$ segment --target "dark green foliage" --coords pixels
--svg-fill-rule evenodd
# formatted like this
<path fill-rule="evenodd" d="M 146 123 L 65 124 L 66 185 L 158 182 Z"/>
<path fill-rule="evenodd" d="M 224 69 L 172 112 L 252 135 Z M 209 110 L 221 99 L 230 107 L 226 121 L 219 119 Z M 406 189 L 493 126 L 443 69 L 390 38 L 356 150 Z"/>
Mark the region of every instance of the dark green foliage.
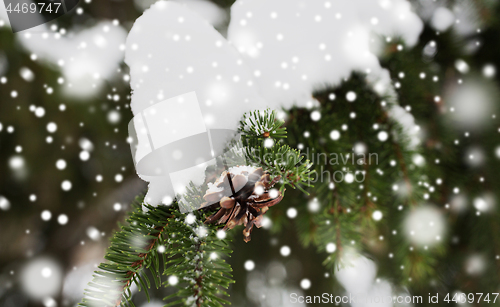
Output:
<path fill-rule="evenodd" d="M 498 225 L 500 214 L 498 210 L 479 215 L 473 206 L 475 198 L 483 198 L 487 195 L 494 196 L 498 200 L 500 196 L 499 181 L 500 160 L 494 155 L 498 142 L 498 123 L 496 119 L 499 110 L 498 93 L 500 75 L 490 79 L 480 75 L 484 64 L 494 64 L 498 69 L 499 63 L 497 39 L 500 28 L 497 18 L 490 18 L 500 11 L 500 7 L 497 3 L 493 9 L 486 8 L 494 2 L 476 1 L 475 4 L 481 8 L 484 25 L 479 32 L 469 37 L 458 36 L 452 31 L 438 33 L 429 27 L 425 27 L 418 45 L 411 49 L 387 54 L 382 64 L 393 72 L 405 72 L 405 78 L 397 80 L 402 84 L 397 91 L 402 105 L 411 107 L 412 113 L 418 123 L 427 134 L 426 142 L 422 146 L 423 155 L 432 166 L 427 169 L 428 177 L 441 179 L 441 184 L 435 186 L 436 192 L 430 194 L 429 201 L 443 207 L 452 208 L 458 200 L 464 204 L 465 210 L 446 210 L 446 217 L 449 224 L 449 241 L 446 245 L 446 256 L 434 262 L 438 282 L 433 286 L 443 294 L 450 289 L 459 289 L 465 293 L 486 292 L 498 292 L 497 286 L 500 282 L 500 262 L 497 257 L 500 253 L 500 229 Z M 492 100 L 496 104 L 491 111 L 491 119 L 484 122 L 481 130 L 470 130 L 453 121 L 449 111 L 454 105 L 449 101 L 446 93 L 475 80 L 492 89 Z M 485 272 L 480 278 L 468 275 L 464 269 L 467 259 L 472 255 L 481 255 L 486 267 Z M 470 148 L 482 148 L 484 155 L 484 161 L 482 165 L 474 167 L 467 163 Z M 456 59 L 464 59 L 472 69 L 468 74 L 462 74 L 453 67 Z M 434 56 L 423 56 L 424 48 L 431 40 L 438 46 Z M 464 52 L 468 45 L 477 42 L 482 42 L 476 53 Z M 422 71 L 428 76 L 423 80 L 419 76 Z M 479 102 L 471 100 L 471 106 Z M 437 96 L 441 97 L 439 101 L 433 100 Z M 459 193 L 454 192 L 454 188 L 459 188 Z"/>
<path fill-rule="evenodd" d="M 132 300 L 131 285 L 135 284 L 140 291 L 144 291 L 149 301 L 148 289 L 153 286 L 157 288 L 169 285 L 162 281 L 162 275 L 178 275 L 180 280 L 188 279 L 195 276 L 202 281 L 173 294 L 166 299 L 177 298 L 170 306 L 177 302 L 184 302 L 189 298 L 194 298 L 199 303 L 195 306 L 219 306 L 214 302 L 224 302 L 220 296 L 226 294 L 223 290 L 227 288 L 231 282 L 231 269 L 224 259 L 232 251 L 227 247 L 228 241 L 216 238 L 216 226 L 204 225 L 200 221 L 204 220 L 204 213 L 198 211 L 189 214 L 196 215 L 196 220 L 190 225 L 186 224 L 185 220 L 188 215 L 179 213 L 176 205 L 153 207 L 143 203 L 143 197 L 136 199 L 135 208 L 119 232 L 115 233 L 105 257 L 107 262 L 101 264 L 85 292 L 85 296 L 79 306 L 98 307 L 125 306 L 135 306 Z M 211 253 L 217 253 L 217 258 L 210 258 Z M 187 261 L 189 256 L 200 261 Z M 143 205 L 148 211 L 143 211 Z"/>
<path fill-rule="evenodd" d="M 242 134 L 242 138 L 243 142 L 252 147 L 257 147 L 261 146 L 263 141 L 268 138 L 276 139 L 279 138 L 286 138 L 286 128 L 282 127 L 285 122 L 277 118 L 275 110 L 274 112 L 268 109 L 262 112 L 260 111 L 254 111 L 244 115 L 242 120 L 240 122 L 240 126 L 239 130 Z"/>
<path fill-rule="evenodd" d="M 394 97 L 381 97 L 370 88 L 362 74 L 355 74 L 333 90 L 316 92 L 314 96 L 320 103 L 321 118 L 318 122 L 311 119 L 309 109 L 291 109 L 287 122 L 290 146 L 299 147 L 311 162 L 316 175 L 313 181 L 315 189 L 310 189 L 311 197 L 305 199 L 299 195 L 293 195 L 285 201 L 299 210 L 296 224 L 300 239 L 304 245 L 314 244 L 320 252 L 325 252 L 328 244 L 336 244 L 336 251 L 327 256 L 324 263 L 330 268 L 337 268 L 349 264 L 342 262 L 344 255 L 348 255 L 351 249 L 368 254 L 384 265 L 380 267 L 381 273 L 401 285 L 426 284 L 436 273 L 433 266 L 442 249 L 436 248 L 427 250 L 409 249 L 410 244 L 406 243 L 402 222 L 408 212 L 425 203 L 423 197 L 426 191 L 422 183 L 428 181 L 426 166 L 418 166 L 412 161 L 414 156 L 420 154 L 418 147 L 412 148 L 406 130 L 389 114 Z M 350 90 L 358 94 L 355 102 L 349 102 L 345 97 Z M 376 210 L 383 214 L 383 220 L 377 221 L 371 217 Z M 277 226 L 287 222 L 286 217 L 274 216 Z M 388 139 L 382 142 L 377 135 L 382 131 L 388 132 Z M 332 139 L 329 134 L 334 130 L 338 131 L 341 137 Z M 356 148 L 365 148 L 361 152 Z M 396 185 L 399 192 L 393 190 Z M 388 254 L 393 255 L 390 261 Z"/>
<path fill-rule="evenodd" d="M 231 273 L 232 269 L 222 258 L 227 257 L 232 251 L 227 242 L 218 238 L 216 228 L 202 224 L 206 216 L 199 211 L 189 213 L 197 218 L 190 224 L 186 223 L 186 215 L 174 212 L 167 229 L 170 238 L 166 241 L 167 253 L 167 268 L 164 274 L 178 276 L 179 284 L 175 285 L 177 292 L 164 299 L 171 301 L 165 306 L 220 306 L 229 303 L 220 296 L 229 296 L 225 291 L 233 281 Z M 163 286 L 169 286 L 168 280 Z"/>
<path fill-rule="evenodd" d="M 276 111 L 265 110 L 264 112 L 256 111 L 244 116 L 244 118 L 241 122 L 240 132 L 242 133 L 242 139 L 246 148 L 246 157 L 254 164 L 260 166 L 271 173 L 272 177 L 280 176 L 281 180 L 281 185 L 280 190 L 284 191 L 287 186 L 298 189 L 306 193 L 303 187 L 311 187 L 314 173 L 311 169 L 312 163 L 298 150 L 294 149 L 287 145 L 283 145 L 278 141 L 287 137 L 286 128 L 282 127 L 285 122 L 276 118 Z"/>

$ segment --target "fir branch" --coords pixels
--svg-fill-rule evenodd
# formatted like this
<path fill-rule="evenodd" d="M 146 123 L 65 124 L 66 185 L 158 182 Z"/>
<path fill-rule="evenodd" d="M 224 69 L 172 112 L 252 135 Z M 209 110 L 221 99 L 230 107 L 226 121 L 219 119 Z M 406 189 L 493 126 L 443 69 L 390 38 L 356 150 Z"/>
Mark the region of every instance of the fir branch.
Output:
<path fill-rule="evenodd" d="M 312 164 L 299 150 L 294 149 L 287 145 L 283 145 L 277 140 L 287 138 L 286 128 L 283 128 L 284 121 L 277 119 L 276 111 L 265 110 L 264 112 L 256 111 L 244 115 L 240 129 L 247 159 L 254 164 L 261 166 L 266 170 L 270 172 L 273 178 L 279 176 L 281 185 L 280 189 L 283 193 L 287 185 L 294 189 L 298 189 L 307 194 L 309 193 L 303 188 L 313 186 L 311 183 L 315 171 L 311 170 Z"/>
<path fill-rule="evenodd" d="M 267 109 L 263 111 L 255 111 L 244 114 L 243 118 L 240 122 L 239 130 L 242 134 L 243 141 L 248 143 L 251 147 L 256 147 L 259 143 L 268 138 L 275 139 L 282 138 L 286 138 L 286 128 L 282 127 L 285 121 L 277 118 L 276 111 Z"/>
<path fill-rule="evenodd" d="M 93 278 L 85 292 L 82 301 L 78 306 L 87 307 L 99 307 L 134 306 L 131 300 L 130 286 L 135 283 L 149 295 L 145 286 L 141 286 L 147 278 L 144 274 L 144 269 L 149 268 L 158 262 L 158 255 L 156 251 L 158 243 L 162 238 L 168 220 L 171 215 L 169 207 L 161 206 L 156 208 L 145 205 L 150 211 L 143 213 L 142 206 L 144 197 L 137 197 L 133 205 L 134 209 L 119 232 L 115 233 L 111 240 L 111 244 L 105 256 L 106 262 L 99 265 L 99 271 L 95 271 Z M 155 277 L 155 282 L 158 287 L 158 281 Z"/>
<path fill-rule="evenodd" d="M 207 306 L 200 303 L 206 302 L 223 301 L 217 295 L 226 294 L 218 288 L 232 282 L 230 273 L 231 269 L 222 258 L 228 255 L 231 250 L 227 248 L 228 242 L 217 238 L 215 226 L 203 226 L 204 233 L 196 233 L 194 228 L 185 224 L 186 214 L 179 213 L 176 205 L 155 207 L 142 203 L 144 197 L 139 197 L 134 205 L 135 209 L 131 212 L 126 224 L 113 237 L 105 258 L 107 262 L 100 265 L 88 287 L 79 306 L 86 307 L 116 307 L 135 306 L 133 302 L 130 287 L 134 284 L 150 298 L 148 290 L 153 283 L 156 288 L 169 285 L 161 282 L 161 275 L 172 274 L 178 275 L 180 279 L 190 279 L 192 272 L 204 272 L 205 276 L 209 267 L 212 275 L 220 274 L 219 278 L 209 277 L 200 282 L 190 291 L 180 291 L 174 295 L 178 301 L 188 302 L 189 297 L 196 297 L 197 306 Z M 209 258 L 204 255 L 209 251 L 217 253 L 218 257 L 208 264 L 201 260 L 195 263 L 184 263 L 180 265 L 170 258 L 183 251 L 199 259 Z M 196 214 L 200 220 L 205 214 L 199 211 L 191 214 Z M 184 238 L 182 246 L 178 246 L 179 238 Z M 148 278 L 147 271 L 151 273 L 153 282 Z M 166 253 L 159 249 L 160 245 L 164 249 L 167 244 Z M 143 206 L 149 211 L 144 213 Z M 160 269 L 162 262 L 164 270 Z"/>
<path fill-rule="evenodd" d="M 178 213 L 174 213 L 174 217 L 168 227 L 169 231 L 175 231 L 167 242 L 167 265 L 170 265 L 165 272 L 166 275 L 176 276 L 175 283 L 165 282 L 164 286 L 175 286 L 178 291 L 174 294 L 165 298 L 165 300 L 172 300 L 165 306 L 175 306 L 179 305 L 188 306 L 219 306 L 230 303 L 220 296 L 229 296 L 226 290 L 233 281 L 231 273 L 232 269 L 224 260 L 232 251 L 229 247 L 227 241 L 219 239 L 217 235 L 218 231 L 222 231 L 204 224 L 206 215 L 199 210 L 185 215 Z"/>
<path fill-rule="evenodd" d="M 221 306 L 229 303 L 223 297 L 228 295 L 226 291 L 232 282 L 231 267 L 223 260 L 232 252 L 226 241 L 219 238 L 217 228 L 222 226 L 206 225 L 201 221 L 206 220 L 208 208 L 199 210 L 207 184 L 200 186 L 189 184 L 186 195 L 178 195 L 173 205 L 154 207 L 143 203 L 144 199 L 139 197 L 125 225 L 113 237 L 105 258 L 108 262 L 101 264 L 85 292 L 85 296 L 79 306 L 84 307 L 117 307 L 134 306 L 130 287 L 134 284 L 150 298 L 148 290 L 153 284 L 146 273 L 150 270 L 155 288 L 174 286 L 178 288 L 177 292 L 165 298 L 168 302 L 166 306 Z M 288 186 L 304 191 L 304 187 L 310 186 L 311 177 L 313 173 L 310 169 L 311 163 L 302 156 L 300 152 L 285 145 L 278 144 L 276 140 L 286 138 L 286 129 L 281 127 L 284 122 L 277 119 L 275 112 L 267 110 L 263 112 L 253 112 L 243 117 L 241 130 L 244 148 L 234 148 L 225 158 L 241 160 L 242 153 L 254 164 L 262 167 L 271 174 L 272 178 L 281 178 L 281 190 Z M 218 176 L 221 162 L 218 157 L 217 164 L 206 170 L 207 177 Z M 180 200 L 185 207 L 195 211 L 188 214 L 179 213 Z M 170 275 L 169 281 L 161 282 L 161 275 Z M 271 141 L 272 146 L 262 146 L 264 140 Z M 159 269 L 163 262 L 163 270 Z"/>

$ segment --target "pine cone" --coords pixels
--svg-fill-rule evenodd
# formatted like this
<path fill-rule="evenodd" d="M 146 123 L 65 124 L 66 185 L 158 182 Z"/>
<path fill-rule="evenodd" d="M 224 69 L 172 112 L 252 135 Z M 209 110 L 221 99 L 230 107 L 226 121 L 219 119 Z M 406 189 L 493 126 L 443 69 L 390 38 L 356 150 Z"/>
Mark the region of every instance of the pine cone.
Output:
<path fill-rule="evenodd" d="M 268 208 L 277 204 L 283 199 L 282 192 L 271 188 L 280 180 L 280 176 L 275 177 L 271 181 L 269 172 L 264 172 L 261 167 L 257 168 L 246 166 L 237 166 L 223 172 L 221 176 L 213 183 L 209 183 L 208 188 L 204 196 L 206 202 L 201 206 L 204 207 L 211 203 L 207 208 L 220 208 L 217 212 L 208 218 L 204 223 L 209 223 L 225 224 L 224 230 L 231 229 L 237 225 L 245 225 L 243 232 L 245 242 L 249 242 L 251 239 L 250 235 L 254 225 L 260 228 L 261 226 L 263 215 L 268 209 Z"/>

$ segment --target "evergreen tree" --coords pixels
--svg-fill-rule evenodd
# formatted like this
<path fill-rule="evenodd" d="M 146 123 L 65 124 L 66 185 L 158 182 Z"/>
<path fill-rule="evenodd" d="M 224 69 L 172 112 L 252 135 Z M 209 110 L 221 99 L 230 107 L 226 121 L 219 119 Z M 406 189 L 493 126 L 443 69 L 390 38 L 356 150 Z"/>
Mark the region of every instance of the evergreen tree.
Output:
<path fill-rule="evenodd" d="M 153 288 L 165 290 L 160 293 L 168 306 L 221 306 L 229 303 L 232 290 L 242 292 L 242 271 L 232 265 L 252 251 L 254 259 L 267 251 L 254 251 L 269 243 L 268 236 L 294 244 L 314 276 L 331 275 L 350 267 L 359 255 L 375 261 L 379 270 L 376 276 L 391 283 L 393 295 L 404 293 L 425 298 L 418 306 L 436 305 L 426 300 L 430 295 L 439 294 L 439 305 L 461 299 L 460 292 L 471 306 L 499 305 L 495 295 L 500 284 L 500 231 L 498 205 L 500 198 L 500 154 L 498 113 L 500 85 L 498 48 L 500 4 L 479 0 L 460 6 L 477 24 L 475 31 L 464 34 L 452 26 L 443 31 L 437 31 L 431 17 L 424 19 L 427 1 L 411 1 L 425 22 L 417 44 L 411 48 L 399 48 L 405 44 L 402 38 L 391 38 L 379 55 L 381 66 L 389 71 L 394 92 L 377 93 L 365 71 L 355 71 L 340 84 L 324 84 L 311 94 L 318 103 L 316 108 L 296 107 L 246 113 L 240 124 L 245 157 L 254 168 L 261 168 L 276 185 L 276 202 L 264 210 L 247 209 L 255 218 L 264 217 L 273 224 L 270 232 L 254 229 L 252 241 L 244 244 L 239 230 L 246 229 L 215 218 L 221 203 L 188 213 L 180 213 L 177 200 L 169 206 L 149 206 L 142 195 L 130 206 L 126 221 L 112 237 L 105 258 L 90 282 L 80 306 L 135 306 L 134 287 L 149 298 L 155 296 Z M 94 203 L 94 196 L 75 191 L 71 196 L 46 193 L 64 180 L 70 180 L 73 185 L 100 195 L 114 188 L 108 181 L 99 186 L 93 178 L 105 168 L 101 164 L 109 161 L 107 177 L 113 177 L 122 166 L 130 164 L 128 150 L 111 150 L 111 146 L 126 147 L 126 127 L 109 128 L 106 122 L 110 110 L 124 109 L 122 123 L 130 119 L 128 88 L 121 80 L 104 85 L 110 100 L 104 104 L 98 96 L 88 99 L 87 104 L 70 104 L 79 98 L 66 98 L 55 85 L 62 76 L 57 67 L 33 60 L 32 52 L 20 47 L 18 38 L 3 26 L 0 30 L 1 54 L 9 59 L 9 69 L 0 72 L 6 78 L 0 87 L 0 128 L 0 139 L 4 148 L 25 144 L 25 157 L 32 165 L 36 180 L 27 183 L 15 176 L 0 176 L 1 194 L 25 204 L 25 209 L 12 209 L 10 218 L 0 217 L 0 224 L 16 229 L 13 220 L 28 225 L 28 213 L 39 215 L 38 209 L 30 207 L 26 195 L 34 191 L 57 211 L 67 203 L 79 203 L 69 217 L 76 220 L 85 203 L 104 216 Z M 47 152 L 45 159 L 57 161 L 61 153 L 48 149 L 47 122 L 33 121 L 34 110 L 12 117 L 19 110 L 28 110 L 34 101 L 55 117 L 59 131 L 65 131 L 68 137 L 56 145 L 67 147 L 65 159 L 80 162 L 84 148 L 71 145 L 87 138 L 109 143 L 105 148 L 97 145 L 93 154 L 100 163 L 92 160 L 82 168 L 78 163 L 68 164 L 69 178 L 55 173 L 54 166 L 36 163 L 41 152 Z M 95 22 L 92 17 L 115 17 L 123 21 L 133 21 L 141 12 L 129 2 L 123 3 L 116 16 L 111 13 L 117 5 L 95 1 L 84 5 L 89 14 L 60 18 L 56 24 L 63 27 Z M 336 278 L 323 279 L 315 291 L 304 289 L 306 294 L 317 295 L 319 289 L 341 295 L 350 290 Z M 55 94 L 48 95 L 47 86 L 24 91 L 27 82 L 20 72 L 27 67 L 36 75 L 36 83 L 55 86 Z M 197 208 L 203 202 L 208 185 L 192 186 L 186 199 Z M 43 227 L 45 235 L 54 241 L 61 236 L 57 227 Z M 6 133 L 9 125 L 26 128 L 29 134 Z M 11 261 L 17 253 L 10 244 L 3 244 L 10 256 L 0 260 Z M 106 217 L 102 224 L 105 231 L 111 232 L 112 218 Z M 214 1 L 227 12 L 233 1 Z M 84 220 L 75 225 L 71 233 L 84 232 Z M 13 152 L 0 151 L 1 160 L 10 161 Z M 69 251 L 56 245 L 51 252 L 67 255 Z M 442 1 L 440 6 L 453 8 L 459 1 Z M 135 176 L 130 165 L 123 173 L 129 178 Z M 7 174 L 11 169 L 0 164 L 0 173 Z M 419 131 L 410 130 L 412 120 L 419 126 Z M 123 77 L 126 66 L 121 64 L 119 75 Z M 129 184 L 117 193 L 127 194 Z M 122 97 L 115 105 L 113 95 Z M 27 141 L 28 134 L 37 141 Z M 12 191 L 22 191 L 22 198 Z M 415 144 L 417 134 L 422 142 Z M 320 258 L 323 266 L 314 264 Z"/>

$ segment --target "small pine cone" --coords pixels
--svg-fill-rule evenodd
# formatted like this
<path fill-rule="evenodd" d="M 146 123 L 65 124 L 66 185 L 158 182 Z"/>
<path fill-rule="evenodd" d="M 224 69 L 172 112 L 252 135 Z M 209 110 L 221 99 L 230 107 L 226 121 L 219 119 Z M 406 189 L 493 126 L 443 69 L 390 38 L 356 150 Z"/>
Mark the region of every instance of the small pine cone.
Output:
<path fill-rule="evenodd" d="M 261 227 L 263 214 L 267 211 L 269 207 L 277 204 L 282 200 L 283 196 L 279 190 L 276 197 L 271 197 L 270 189 L 280 180 L 279 175 L 271 180 L 269 173 L 264 172 L 262 168 L 258 168 L 246 166 L 239 166 L 231 168 L 223 173 L 213 184 L 209 184 L 209 188 L 204 196 L 205 201 L 212 203 L 211 207 L 216 206 L 219 210 L 211 216 L 207 218 L 206 223 L 210 223 L 225 224 L 224 230 L 233 228 L 238 225 L 245 225 L 243 232 L 245 242 L 251 241 L 250 235 L 254 225 Z"/>

